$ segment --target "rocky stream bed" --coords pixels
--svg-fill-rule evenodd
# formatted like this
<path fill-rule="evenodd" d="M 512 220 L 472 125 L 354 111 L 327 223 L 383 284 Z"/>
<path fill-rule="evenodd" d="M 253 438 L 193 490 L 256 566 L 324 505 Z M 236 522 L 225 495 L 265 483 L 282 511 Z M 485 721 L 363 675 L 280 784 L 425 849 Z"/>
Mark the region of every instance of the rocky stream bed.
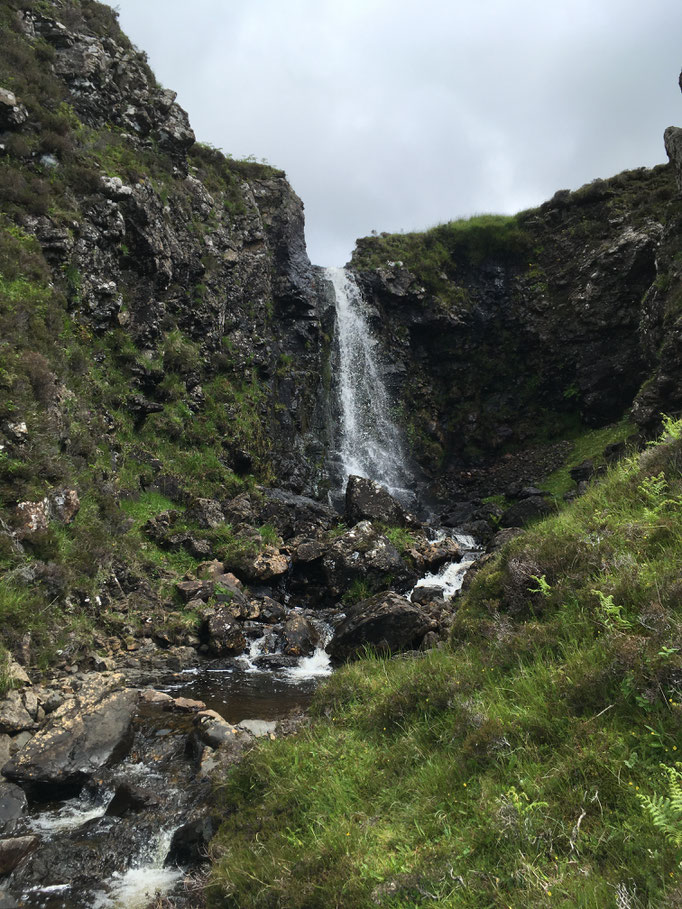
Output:
<path fill-rule="evenodd" d="M 469 567 L 480 555 L 471 536 L 422 524 L 404 512 L 376 483 L 356 480 L 347 504 L 348 529 L 300 536 L 286 547 L 259 555 L 258 571 L 271 578 L 247 586 L 214 559 L 199 574 L 177 582 L 178 594 L 200 613 L 199 634 L 190 646 L 164 646 L 150 637 L 103 657 L 92 656 L 88 667 L 71 665 L 35 683 L 17 662 L 10 665 L 15 684 L 0 706 L 0 759 L 3 781 L 0 785 L 0 907 L 95 909 L 146 907 L 165 893 L 175 907 L 200 905 L 200 877 L 218 821 L 211 800 L 212 786 L 258 737 L 288 735 L 306 721 L 305 711 L 317 685 L 338 664 L 370 643 L 389 653 L 438 645 L 446 631 L 453 600 Z M 343 603 L 339 596 L 355 578 L 380 579 L 390 574 L 394 583 L 352 605 Z M 412 526 L 412 556 L 401 555 L 381 531 L 387 519 Z M 279 561 L 287 568 L 286 576 L 278 579 Z"/>

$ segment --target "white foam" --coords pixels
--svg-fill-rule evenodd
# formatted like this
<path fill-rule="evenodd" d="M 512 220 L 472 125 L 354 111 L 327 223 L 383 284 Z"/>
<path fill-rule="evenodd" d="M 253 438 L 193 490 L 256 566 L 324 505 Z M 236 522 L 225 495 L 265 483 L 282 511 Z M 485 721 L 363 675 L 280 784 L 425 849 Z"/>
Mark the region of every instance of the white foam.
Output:
<path fill-rule="evenodd" d="M 165 895 L 183 876 L 183 871 L 163 867 L 168 853 L 174 830 L 164 830 L 159 835 L 139 857 L 133 866 L 125 872 L 113 874 L 106 891 L 96 892 L 90 909 L 145 909 L 156 895 Z"/>
<path fill-rule="evenodd" d="M 41 812 L 41 814 L 30 819 L 29 824 L 31 830 L 47 837 L 78 828 L 92 820 L 103 817 L 114 793 L 110 793 L 103 802 L 94 805 L 92 799 L 81 797 L 66 802 L 58 808 Z"/>
<path fill-rule="evenodd" d="M 448 563 L 437 573 L 430 573 L 426 575 L 418 581 L 413 590 L 419 587 L 432 587 L 441 589 L 443 598 L 447 600 L 453 597 L 457 591 L 461 589 L 466 571 L 474 564 L 475 559 L 458 562 Z"/>
<path fill-rule="evenodd" d="M 302 658 L 297 665 L 284 671 L 287 679 L 297 683 L 330 675 L 332 671 L 330 656 L 323 647 L 318 647 L 311 656 Z"/>

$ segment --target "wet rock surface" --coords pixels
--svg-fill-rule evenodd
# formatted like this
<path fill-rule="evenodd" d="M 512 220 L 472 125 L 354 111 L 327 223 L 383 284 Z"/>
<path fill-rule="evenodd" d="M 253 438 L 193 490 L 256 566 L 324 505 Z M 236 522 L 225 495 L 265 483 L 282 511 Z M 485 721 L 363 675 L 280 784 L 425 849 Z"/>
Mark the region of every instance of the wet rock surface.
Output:
<path fill-rule="evenodd" d="M 370 645 L 381 651 L 392 653 L 419 648 L 427 632 L 436 630 L 438 624 L 422 607 L 393 592 L 388 591 L 380 593 L 349 608 L 346 617 L 336 630 L 329 650 L 336 660 L 344 660 L 360 653 L 365 646 Z"/>

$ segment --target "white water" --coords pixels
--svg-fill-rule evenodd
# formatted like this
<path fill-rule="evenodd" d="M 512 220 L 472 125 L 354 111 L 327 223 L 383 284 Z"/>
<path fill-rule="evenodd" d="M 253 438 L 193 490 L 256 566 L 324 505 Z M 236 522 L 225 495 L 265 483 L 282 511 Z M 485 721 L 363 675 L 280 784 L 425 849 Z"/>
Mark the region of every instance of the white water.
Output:
<path fill-rule="evenodd" d="M 443 599 L 449 600 L 461 589 L 466 572 L 475 562 L 482 552 L 477 548 L 475 539 L 467 534 L 452 533 L 448 534 L 456 541 L 462 550 L 463 556 L 462 561 L 446 563 L 438 572 L 428 573 L 417 582 L 413 590 L 419 587 L 428 587 L 439 588 L 442 592 Z M 440 531 L 436 536 L 436 540 L 443 539 L 446 535 L 446 531 Z"/>
<path fill-rule="evenodd" d="M 85 793 L 78 797 L 68 801 L 54 809 L 44 811 L 29 820 L 29 825 L 31 830 L 48 838 L 56 834 L 77 829 L 90 821 L 104 816 L 109 803 L 113 796 L 113 792 L 109 792 L 104 799 L 99 799 L 96 803 Z"/>
<path fill-rule="evenodd" d="M 157 893 L 163 895 L 169 892 L 172 888 L 183 876 L 183 872 L 176 869 L 164 868 L 164 863 L 172 841 L 173 830 L 163 830 L 149 845 L 143 854 L 139 856 L 134 865 L 127 871 L 112 877 L 108 891 L 95 894 L 91 909 L 145 909 Z"/>
<path fill-rule="evenodd" d="M 325 273 L 334 290 L 336 304 L 337 338 L 339 361 L 337 370 L 339 414 L 340 418 L 338 450 L 343 472 L 342 486 L 349 475 L 359 475 L 376 481 L 388 488 L 394 494 L 411 493 L 411 478 L 399 432 L 390 415 L 390 402 L 381 374 L 381 367 L 377 352 L 377 342 L 372 336 L 364 313 L 365 305 L 360 291 L 352 275 L 343 268 L 326 268 Z"/>

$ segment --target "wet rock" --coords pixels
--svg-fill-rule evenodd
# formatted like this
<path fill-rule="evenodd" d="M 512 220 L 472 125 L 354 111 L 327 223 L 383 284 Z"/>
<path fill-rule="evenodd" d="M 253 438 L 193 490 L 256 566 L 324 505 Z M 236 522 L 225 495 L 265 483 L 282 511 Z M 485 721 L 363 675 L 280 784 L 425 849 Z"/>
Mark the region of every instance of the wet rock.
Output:
<path fill-rule="evenodd" d="M 40 841 L 39 836 L 23 836 L 19 837 L 0 839 L 0 875 L 6 875 L 13 871 L 25 857 L 37 847 Z"/>
<path fill-rule="evenodd" d="M 200 740 L 211 748 L 216 749 L 228 743 L 232 743 L 235 736 L 239 737 L 240 733 L 238 728 L 224 720 L 217 712 L 210 710 L 204 710 L 199 713 L 195 719 L 195 723 Z"/>
<path fill-rule="evenodd" d="M 238 727 L 245 730 L 255 737 L 267 737 L 274 738 L 278 724 L 276 721 L 269 721 L 258 719 L 244 719 L 238 725 Z"/>
<path fill-rule="evenodd" d="M 188 603 L 194 600 L 200 600 L 204 602 L 208 600 L 213 592 L 214 586 L 212 582 L 198 580 L 185 580 L 176 584 L 176 589 L 184 602 Z"/>
<path fill-rule="evenodd" d="M 0 785 L 0 831 L 5 834 L 12 832 L 16 826 L 16 822 L 23 814 L 27 806 L 27 801 L 25 793 L 22 788 L 12 783 L 2 782 Z"/>
<path fill-rule="evenodd" d="M 345 498 L 345 514 L 348 521 L 352 524 L 366 520 L 376 520 L 386 524 L 403 526 L 409 522 L 407 515 L 401 504 L 391 496 L 387 489 L 374 481 L 360 476 L 349 476 L 347 484 Z"/>
<path fill-rule="evenodd" d="M 421 573 L 434 572 L 447 563 L 459 561 L 462 555 L 460 547 L 455 540 L 449 537 L 437 541 L 429 541 L 423 538 L 416 539 L 411 547 L 407 550 L 406 555 L 412 559 L 416 567 Z"/>
<path fill-rule="evenodd" d="M 130 690 L 111 690 L 121 680 L 111 679 L 107 685 L 94 683 L 85 684 L 74 697 L 53 713 L 47 724 L 2 770 L 3 775 L 14 782 L 54 794 L 60 789 L 77 790 L 97 771 L 123 757 L 129 748 L 131 724 L 137 701 L 137 692 Z"/>
<path fill-rule="evenodd" d="M 199 864 L 207 860 L 209 843 L 217 831 L 221 820 L 217 817 L 203 816 L 182 825 L 174 832 L 165 865 L 173 867 L 177 865 L 184 867 Z"/>
<path fill-rule="evenodd" d="M 140 692 L 139 699 L 141 704 L 152 706 L 159 706 L 164 707 L 173 701 L 172 697 L 166 693 L 152 689 L 147 689 Z"/>
<path fill-rule="evenodd" d="M 254 660 L 255 665 L 260 669 L 269 671 L 294 668 L 298 665 L 299 658 L 295 656 L 285 655 L 281 653 L 263 654 Z"/>
<path fill-rule="evenodd" d="M 0 732 L 7 733 L 16 733 L 34 727 L 34 719 L 27 710 L 21 695 L 17 690 L 12 690 L 7 695 L 0 703 Z"/>
<path fill-rule="evenodd" d="M 235 619 L 230 607 L 220 607 L 208 615 L 206 627 L 210 652 L 216 656 L 227 656 L 242 653 L 246 647 L 246 639 L 240 626 Z"/>
<path fill-rule="evenodd" d="M 282 650 L 284 655 L 297 657 L 308 656 L 312 654 L 319 639 L 319 633 L 312 624 L 303 615 L 292 614 L 286 622 L 282 631 Z"/>
<path fill-rule="evenodd" d="M 268 596 L 263 596 L 258 600 L 259 614 L 259 620 L 269 624 L 273 624 L 281 621 L 285 618 L 287 611 L 285 607 L 280 603 Z"/>
<path fill-rule="evenodd" d="M 154 801 L 150 794 L 128 782 L 129 781 L 125 781 L 117 786 L 113 797 L 107 807 L 105 814 L 110 817 L 122 817 L 130 813 L 136 813 L 141 811 L 148 807 Z"/>
<path fill-rule="evenodd" d="M 191 713 L 204 710 L 206 709 L 206 705 L 203 701 L 182 697 L 178 697 L 170 700 L 169 702 L 164 703 L 163 708 L 165 710 L 170 710 L 185 713 Z"/>
<path fill-rule="evenodd" d="M 415 587 L 411 595 L 411 602 L 420 605 L 424 605 L 438 599 L 442 599 L 443 590 L 439 587 L 428 586 L 424 585 Z"/>
<path fill-rule="evenodd" d="M 437 629 L 436 623 L 423 609 L 397 594 L 389 591 L 380 593 L 349 608 L 345 619 L 337 629 L 329 648 L 331 655 L 337 660 L 349 659 L 358 653 L 367 644 L 383 651 L 394 653 L 405 650 L 417 649 L 428 632 Z"/>

